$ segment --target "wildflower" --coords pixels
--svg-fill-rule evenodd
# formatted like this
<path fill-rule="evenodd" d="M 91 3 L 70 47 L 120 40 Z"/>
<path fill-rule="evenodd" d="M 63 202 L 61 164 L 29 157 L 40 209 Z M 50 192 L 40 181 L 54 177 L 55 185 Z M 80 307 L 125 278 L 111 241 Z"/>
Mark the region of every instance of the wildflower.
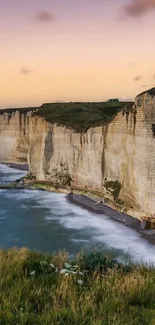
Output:
<path fill-rule="evenodd" d="M 47 264 L 47 261 L 40 261 L 40 264 Z"/>
<path fill-rule="evenodd" d="M 77 282 L 80 286 L 81 284 L 82 286 L 83 282 L 82 280 L 78 280 Z"/>
<path fill-rule="evenodd" d="M 20 311 L 23 312 L 25 310 L 22 308 L 20 308 Z"/>
<path fill-rule="evenodd" d="M 68 273 L 68 270 L 66 269 L 62 269 L 60 272 L 60 274 L 64 274 Z"/>
<path fill-rule="evenodd" d="M 63 264 L 65 265 L 65 268 L 71 268 L 71 265 L 68 263 Z"/>
<path fill-rule="evenodd" d="M 50 263 L 50 265 L 52 268 L 56 268 L 55 267 L 53 263 Z"/>
<path fill-rule="evenodd" d="M 77 273 L 80 275 L 84 275 L 84 273 L 82 272 Z"/>
<path fill-rule="evenodd" d="M 69 273 L 76 275 L 78 273 L 76 271 L 72 271 L 72 269 Z"/>
<path fill-rule="evenodd" d="M 73 269 L 77 269 L 78 267 L 78 265 L 73 265 L 72 267 Z"/>
<path fill-rule="evenodd" d="M 31 272 L 30 273 L 31 276 L 35 275 L 35 270 Z"/>

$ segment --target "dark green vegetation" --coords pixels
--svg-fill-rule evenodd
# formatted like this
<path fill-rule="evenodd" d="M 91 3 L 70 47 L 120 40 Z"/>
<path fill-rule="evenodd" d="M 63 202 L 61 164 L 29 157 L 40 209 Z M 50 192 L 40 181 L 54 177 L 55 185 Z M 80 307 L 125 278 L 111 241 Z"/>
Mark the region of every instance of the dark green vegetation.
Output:
<path fill-rule="evenodd" d="M 53 170 L 54 174 L 53 179 L 53 185 L 57 187 L 70 186 L 71 184 L 72 179 L 70 174 L 69 174 L 68 170 L 64 171 L 63 170 L 60 172 L 56 170 Z"/>
<path fill-rule="evenodd" d="M 39 108 L 35 107 L 27 107 L 25 108 L 14 108 L 0 109 L 0 115 L 4 114 L 5 113 L 6 113 L 10 115 L 17 112 L 17 111 L 23 114 L 27 114 L 29 112 L 34 111 Z"/>
<path fill-rule="evenodd" d="M 113 99 L 109 99 L 108 102 L 113 102 L 118 103 L 119 101 L 119 99 L 115 98 L 111 98 Z"/>
<path fill-rule="evenodd" d="M 8 113 L 8 119 L 12 117 L 10 116 L 17 111 L 25 115 L 32 110 L 32 115 L 41 117 L 45 118 L 48 122 L 52 123 L 56 123 L 59 125 L 63 125 L 73 129 L 77 132 L 85 132 L 91 127 L 108 124 L 110 122 L 111 122 L 118 112 L 122 110 L 127 110 L 131 108 L 134 102 L 121 102 L 116 99 L 111 99 L 106 102 L 80 102 L 58 103 L 50 103 L 44 104 L 40 107 L 16 108 L 12 108 L 0 110 L 0 115 L 5 114 L 3 113 Z"/>
<path fill-rule="evenodd" d="M 0 251 L 0 324 L 3 325 L 155 325 L 155 270 L 153 267 L 139 266 L 123 266 L 113 261 L 109 261 L 99 252 L 86 255 L 82 254 L 74 260 L 69 260 L 68 255 L 62 252 L 52 255 L 48 255 L 29 251 L 26 249 L 17 250 L 13 249 L 8 251 Z"/>
<path fill-rule="evenodd" d="M 121 183 L 117 180 L 115 181 L 105 181 L 104 184 L 105 189 L 106 187 L 107 192 L 113 195 L 113 198 L 116 203 L 119 197 L 119 195 L 121 188 Z"/>
<path fill-rule="evenodd" d="M 122 110 L 129 110 L 132 106 L 134 102 L 120 102 L 116 99 L 111 99 L 106 102 L 91 102 L 93 103 L 86 102 L 82 102 L 58 103 L 50 103 L 44 104 L 40 107 L 13 108 L 3 109 L 5 110 L 0 110 L 0 115 L 7 113 L 8 115 L 8 120 L 10 119 L 12 114 L 18 111 L 20 114 L 24 114 L 25 116 L 28 112 L 32 111 L 32 115 L 36 116 L 40 116 L 45 118 L 47 122 L 53 123 L 57 123 L 59 125 L 63 125 L 73 129 L 77 132 L 86 132 L 90 127 L 108 124 L 110 122 L 111 122 L 118 112 Z"/>
<path fill-rule="evenodd" d="M 33 114 L 38 116 L 45 117 L 46 121 L 53 123 L 57 123 L 59 125 L 64 125 L 74 129 L 77 132 L 85 132 L 92 126 L 97 126 L 109 123 L 115 117 L 117 113 L 125 107 L 130 107 L 134 104 L 131 102 L 117 102 L 104 102 L 98 103 L 80 102 L 60 103 L 44 104 L 40 107 L 38 111 L 33 113 Z"/>

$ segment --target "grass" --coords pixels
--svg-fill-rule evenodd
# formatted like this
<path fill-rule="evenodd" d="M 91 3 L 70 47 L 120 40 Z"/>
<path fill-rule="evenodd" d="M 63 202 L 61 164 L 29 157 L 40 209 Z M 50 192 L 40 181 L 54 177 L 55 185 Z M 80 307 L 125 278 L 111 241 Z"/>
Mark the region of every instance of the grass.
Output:
<path fill-rule="evenodd" d="M 72 102 L 68 103 L 58 103 L 44 104 L 37 110 L 39 111 L 32 113 L 38 116 L 45 117 L 46 121 L 52 123 L 56 123 L 59 125 L 64 125 L 69 127 L 73 129 L 77 132 L 85 132 L 92 126 L 98 126 L 102 124 L 107 124 L 115 117 L 117 113 L 125 107 L 130 107 L 134 104 L 131 102 L 91 102 Z"/>
<path fill-rule="evenodd" d="M 113 261 L 108 260 L 99 252 L 91 252 L 89 255 L 81 254 L 74 260 L 70 260 L 66 252 L 60 252 L 52 255 L 29 251 L 24 248 L 20 250 L 12 249 L 7 251 L 1 250 L 0 253 L 0 324 L 3 325 L 148 325 L 155 325 L 155 268 L 142 265 L 132 266 L 134 265 L 123 266 Z"/>
<path fill-rule="evenodd" d="M 5 114 L 3 113 L 8 113 L 8 117 L 11 118 L 11 114 L 18 111 L 22 114 L 26 114 L 30 111 L 32 111 L 32 115 L 37 116 L 44 117 L 48 122 L 52 123 L 56 123 L 59 125 L 63 125 L 73 129 L 77 132 L 86 132 L 90 127 L 102 125 L 107 124 L 112 121 L 118 112 L 124 109 L 129 109 L 133 106 L 133 102 L 109 101 L 107 102 L 80 102 L 58 103 L 48 103 L 44 104 L 40 107 L 36 107 L 18 108 L 0 110 L 0 115 Z"/>

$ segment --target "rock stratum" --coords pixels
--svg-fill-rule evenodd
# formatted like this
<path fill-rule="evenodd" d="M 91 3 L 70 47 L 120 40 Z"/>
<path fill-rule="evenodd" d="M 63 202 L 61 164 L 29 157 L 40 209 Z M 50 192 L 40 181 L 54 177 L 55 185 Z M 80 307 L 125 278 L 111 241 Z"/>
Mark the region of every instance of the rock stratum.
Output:
<path fill-rule="evenodd" d="M 92 191 L 111 199 L 116 205 L 125 207 L 127 212 L 135 217 L 150 216 L 155 213 L 155 87 L 137 96 L 134 103 L 107 104 L 103 103 L 87 103 L 87 105 L 81 103 L 51 104 L 45 104 L 41 108 L 13 109 L 0 110 L 0 161 L 7 163 L 24 163 L 28 161 L 29 167 L 29 173 L 35 177 L 37 181 L 43 181 L 50 182 L 57 186 L 63 187 L 68 186 L 90 192 Z"/>

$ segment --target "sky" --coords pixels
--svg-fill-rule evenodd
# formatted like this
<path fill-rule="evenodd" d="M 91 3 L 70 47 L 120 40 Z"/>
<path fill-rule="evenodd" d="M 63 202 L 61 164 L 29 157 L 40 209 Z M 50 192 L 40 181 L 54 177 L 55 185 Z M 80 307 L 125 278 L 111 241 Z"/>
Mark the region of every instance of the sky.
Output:
<path fill-rule="evenodd" d="M 73 101 L 103 101 L 111 98 L 132 99 L 141 92 L 155 86 L 155 43 L 154 39 L 155 29 L 155 0 L 0 0 L 0 108 L 11 107 L 36 106 L 46 102 Z"/>

